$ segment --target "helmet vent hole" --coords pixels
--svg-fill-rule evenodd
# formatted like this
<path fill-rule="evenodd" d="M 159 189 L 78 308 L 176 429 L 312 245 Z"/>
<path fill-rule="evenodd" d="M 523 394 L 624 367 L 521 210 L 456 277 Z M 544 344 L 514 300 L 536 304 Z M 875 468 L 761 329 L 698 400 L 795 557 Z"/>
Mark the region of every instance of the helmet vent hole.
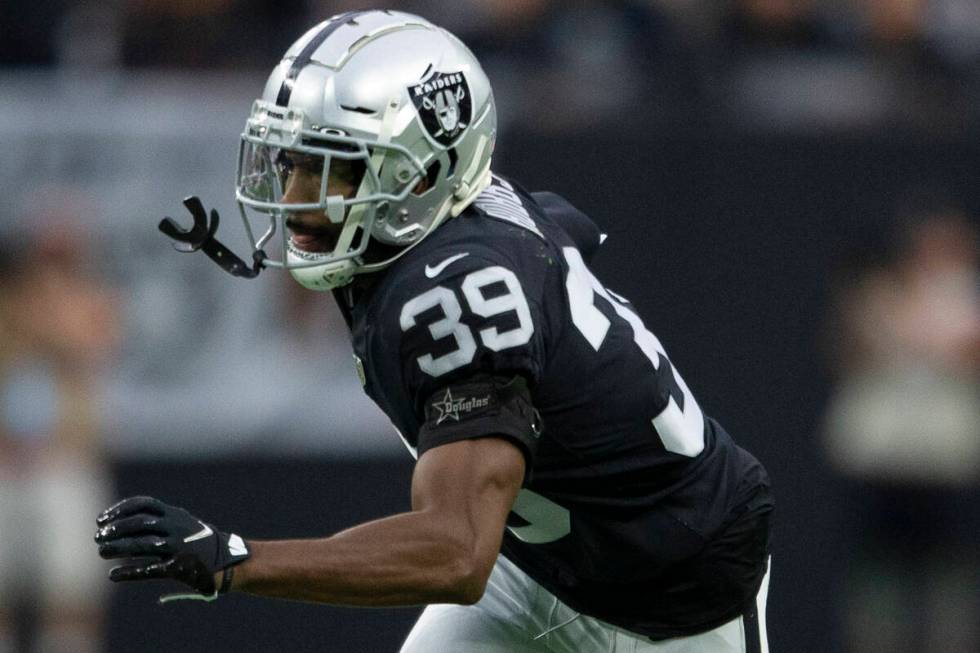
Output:
<path fill-rule="evenodd" d="M 354 107 L 345 105 L 341 105 L 341 108 L 347 111 L 355 112 L 368 115 L 372 115 L 378 112 L 371 109 L 364 107 L 360 106 Z"/>
<path fill-rule="evenodd" d="M 426 177 L 417 184 L 413 190 L 412 193 L 417 196 L 421 196 L 430 190 L 435 186 L 441 167 L 440 161 L 436 161 L 429 166 L 426 172 Z"/>
<path fill-rule="evenodd" d="M 455 147 L 448 150 L 449 162 L 449 167 L 447 171 L 447 178 L 452 178 L 455 172 L 456 167 L 458 160 L 458 155 Z"/>
<path fill-rule="evenodd" d="M 367 234 L 362 226 L 358 226 L 355 231 L 354 235 L 351 240 L 351 249 L 359 249 L 362 247 L 366 247 Z"/>

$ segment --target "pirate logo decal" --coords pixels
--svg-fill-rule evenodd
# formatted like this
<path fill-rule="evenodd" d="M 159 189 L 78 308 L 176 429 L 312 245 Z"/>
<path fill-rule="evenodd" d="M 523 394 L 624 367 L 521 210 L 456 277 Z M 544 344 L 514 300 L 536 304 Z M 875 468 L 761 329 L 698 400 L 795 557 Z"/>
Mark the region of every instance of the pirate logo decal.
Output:
<path fill-rule="evenodd" d="M 425 128 L 431 137 L 444 146 L 450 146 L 468 125 L 472 118 L 472 103 L 468 84 L 462 72 L 454 73 L 436 73 L 425 81 L 409 88 L 409 93 Z"/>

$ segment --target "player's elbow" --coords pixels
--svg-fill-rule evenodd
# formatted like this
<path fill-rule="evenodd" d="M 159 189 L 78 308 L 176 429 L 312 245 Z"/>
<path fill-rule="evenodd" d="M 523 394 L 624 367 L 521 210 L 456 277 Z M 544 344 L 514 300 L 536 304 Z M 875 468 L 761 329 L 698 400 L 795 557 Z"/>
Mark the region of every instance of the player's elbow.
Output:
<path fill-rule="evenodd" d="M 472 605 L 480 601 L 484 594 L 488 582 L 489 574 L 483 572 L 482 566 L 470 565 L 465 573 L 461 573 L 456 579 L 454 586 L 454 602 L 463 605 Z"/>
<path fill-rule="evenodd" d="M 450 595 L 449 602 L 465 605 L 471 605 L 476 603 L 483 597 L 493 565 L 478 557 L 467 552 L 454 557 L 448 576 L 452 579 L 447 589 Z"/>

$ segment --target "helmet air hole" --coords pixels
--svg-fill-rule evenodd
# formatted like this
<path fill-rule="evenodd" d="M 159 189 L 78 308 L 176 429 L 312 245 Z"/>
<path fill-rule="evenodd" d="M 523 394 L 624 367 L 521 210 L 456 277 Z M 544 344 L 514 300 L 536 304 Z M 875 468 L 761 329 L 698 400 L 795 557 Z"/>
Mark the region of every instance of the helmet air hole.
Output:
<path fill-rule="evenodd" d="M 349 111 L 370 115 L 377 113 L 376 111 L 368 108 L 359 106 L 355 107 L 341 105 L 342 109 Z"/>
<path fill-rule="evenodd" d="M 351 241 L 352 243 L 351 249 L 358 249 L 366 244 L 365 242 L 367 235 L 362 226 L 357 226 L 354 234 Z"/>
<path fill-rule="evenodd" d="M 441 167 L 441 163 L 437 160 L 430 165 L 426 172 L 426 177 L 417 184 L 413 190 L 412 193 L 417 196 L 423 195 L 435 186 Z"/>
<path fill-rule="evenodd" d="M 450 161 L 449 167 L 447 173 L 447 178 L 452 178 L 455 172 L 456 167 L 458 160 L 458 154 L 455 147 L 448 150 L 449 161 Z"/>

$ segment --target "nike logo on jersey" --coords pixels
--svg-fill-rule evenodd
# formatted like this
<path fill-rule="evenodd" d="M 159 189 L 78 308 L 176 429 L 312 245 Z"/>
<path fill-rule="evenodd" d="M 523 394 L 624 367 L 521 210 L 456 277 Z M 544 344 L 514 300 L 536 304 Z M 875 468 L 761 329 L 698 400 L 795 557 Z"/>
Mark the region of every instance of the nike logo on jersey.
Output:
<path fill-rule="evenodd" d="M 202 522 L 198 522 L 204 527 L 199 531 L 183 539 L 183 543 L 188 543 L 206 538 L 213 534 L 213 530 L 207 525 Z"/>
<path fill-rule="evenodd" d="M 426 265 L 425 270 L 425 274 L 427 278 L 434 278 L 439 275 L 442 271 L 452 263 L 460 259 L 469 255 L 468 251 L 450 257 L 435 266 Z"/>

